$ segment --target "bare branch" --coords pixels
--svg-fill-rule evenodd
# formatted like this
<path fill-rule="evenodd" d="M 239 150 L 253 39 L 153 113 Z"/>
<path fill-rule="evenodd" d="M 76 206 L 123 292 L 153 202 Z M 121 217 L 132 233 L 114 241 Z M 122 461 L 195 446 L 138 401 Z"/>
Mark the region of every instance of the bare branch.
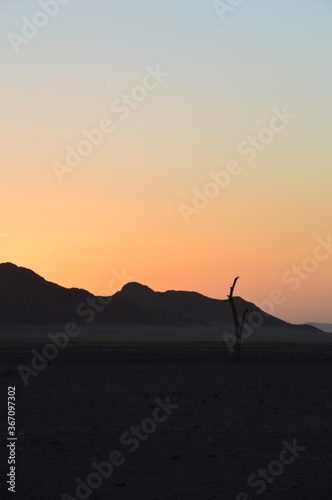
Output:
<path fill-rule="evenodd" d="M 239 360 L 242 340 L 242 332 L 245 321 L 246 316 L 248 312 L 248 309 L 246 309 L 243 315 L 240 323 L 239 317 L 237 313 L 233 296 L 235 286 L 239 277 L 235 277 L 233 284 L 230 289 L 230 293 L 228 296 L 232 310 L 235 327 L 236 336 L 235 357 L 236 360 Z"/>
<path fill-rule="evenodd" d="M 236 277 L 234 280 L 233 284 L 230 289 L 230 296 L 227 297 L 230 297 L 231 296 L 232 298 L 234 290 L 234 289 L 239 278 L 240 277 Z"/>

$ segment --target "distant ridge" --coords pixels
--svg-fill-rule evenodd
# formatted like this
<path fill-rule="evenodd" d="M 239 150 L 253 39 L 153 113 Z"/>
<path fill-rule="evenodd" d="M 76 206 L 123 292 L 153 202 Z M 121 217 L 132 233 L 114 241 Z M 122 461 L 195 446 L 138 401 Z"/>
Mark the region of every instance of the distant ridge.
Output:
<path fill-rule="evenodd" d="M 197 325 L 206 326 L 233 322 L 229 301 L 209 298 L 196 292 L 178 291 L 155 292 L 149 287 L 136 282 L 125 284 L 122 289 L 111 297 L 108 304 L 95 317 L 96 322 L 119 324 L 174 325 L 180 326 Z M 86 290 L 75 288 L 65 288 L 46 280 L 31 270 L 11 263 L 2 263 L 0 267 L 0 324 L 58 324 L 70 321 L 77 321 L 77 308 L 81 305 L 81 316 L 88 313 L 87 298 L 99 305 L 98 298 Z M 240 312 L 248 307 L 250 312 L 257 311 L 264 314 L 264 327 L 295 328 L 298 332 L 299 326 L 289 324 L 275 317 L 267 315 L 252 303 L 247 302 L 237 296 L 235 300 Z M 300 329 L 313 332 L 319 330 L 312 326 L 304 325 Z"/>
<path fill-rule="evenodd" d="M 312 326 L 319 329 L 320 330 L 326 332 L 332 332 L 332 324 L 330 323 L 319 323 L 311 322 L 313 323 L 308 323 L 308 325 Z"/>

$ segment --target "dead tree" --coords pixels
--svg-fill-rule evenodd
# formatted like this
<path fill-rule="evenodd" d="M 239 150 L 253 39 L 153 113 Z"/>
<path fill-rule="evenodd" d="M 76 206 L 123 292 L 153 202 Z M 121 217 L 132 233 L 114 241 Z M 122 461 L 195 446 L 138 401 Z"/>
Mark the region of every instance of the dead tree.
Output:
<path fill-rule="evenodd" d="M 230 293 L 228 296 L 231 306 L 234 320 L 236 336 L 235 351 L 234 355 L 237 362 L 240 358 L 240 355 L 242 339 L 242 332 L 245 321 L 246 316 L 248 312 L 248 309 L 245 310 L 242 318 L 238 316 L 235 305 L 233 295 L 234 289 L 236 284 L 239 277 L 235 277 L 233 284 L 230 289 Z"/>

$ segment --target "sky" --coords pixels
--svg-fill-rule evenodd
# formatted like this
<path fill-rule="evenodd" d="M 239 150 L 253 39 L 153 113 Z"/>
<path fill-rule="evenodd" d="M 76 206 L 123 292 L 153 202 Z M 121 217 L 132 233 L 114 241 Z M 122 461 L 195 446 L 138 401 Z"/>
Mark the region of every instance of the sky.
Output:
<path fill-rule="evenodd" d="M 332 295 L 331 194 L 332 180 L 330 136 L 331 127 L 332 49 L 332 3 L 328 0 L 229 1 L 197 0 L 139 0 L 38 0 L 0 0 L 0 97 L 1 101 L 0 146 L 1 169 L 0 260 L 26 267 L 63 286 L 115 293 L 127 280 L 141 282 L 160 292 L 170 289 L 194 290 L 209 296 L 225 299 L 235 276 L 241 276 L 235 293 L 269 309 L 273 314 L 291 322 L 319 321 L 332 323 L 331 302 Z"/>

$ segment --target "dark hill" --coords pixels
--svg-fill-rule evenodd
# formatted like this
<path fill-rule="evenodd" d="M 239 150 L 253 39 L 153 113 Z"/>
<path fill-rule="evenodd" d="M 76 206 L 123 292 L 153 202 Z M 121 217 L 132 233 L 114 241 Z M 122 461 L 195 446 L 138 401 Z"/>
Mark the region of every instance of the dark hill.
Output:
<path fill-rule="evenodd" d="M 149 287 L 136 283 L 128 283 L 110 298 L 109 304 L 104 307 L 103 311 L 96 313 L 94 321 L 106 323 L 172 325 L 184 326 L 189 325 L 212 325 L 224 322 L 232 323 L 233 319 L 230 306 L 228 300 L 222 300 L 212 299 L 195 292 L 177 291 L 155 292 Z M 87 305 L 87 300 L 93 301 L 100 306 L 97 297 L 85 290 L 74 288 L 68 289 L 47 281 L 29 269 L 23 268 L 10 263 L 0 264 L 0 324 L 33 324 L 64 323 L 70 321 L 84 323 L 85 319 L 84 314 L 78 315 L 77 308 L 83 305 L 80 310 L 86 312 L 86 318 L 91 305 Z M 264 327 L 273 326 L 283 328 L 290 325 L 279 319 L 272 316 L 264 315 Z M 247 302 L 236 296 L 235 301 L 240 314 L 248 307 L 250 312 L 261 311 L 253 304 Z M 314 327 L 305 326 L 313 331 Z"/>
<path fill-rule="evenodd" d="M 38 324 L 63 322 L 75 319 L 75 312 L 77 305 L 88 297 L 93 295 L 86 291 L 74 288 L 68 289 L 47 281 L 43 278 L 30 270 L 10 263 L 0 264 L 0 321 L 8 323 L 34 323 Z"/>

